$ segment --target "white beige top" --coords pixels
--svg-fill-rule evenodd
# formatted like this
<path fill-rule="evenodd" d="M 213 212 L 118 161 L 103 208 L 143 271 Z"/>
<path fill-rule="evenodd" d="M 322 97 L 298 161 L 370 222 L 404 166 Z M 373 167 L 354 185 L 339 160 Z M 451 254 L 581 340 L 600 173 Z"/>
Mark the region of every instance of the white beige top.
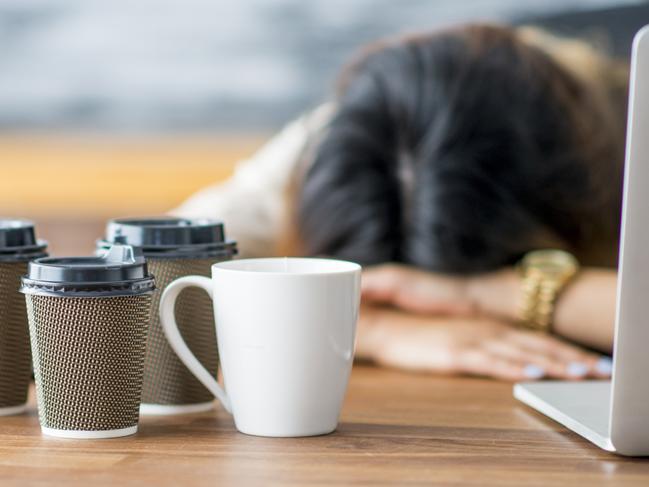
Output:
<path fill-rule="evenodd" d="M 310 136 L 320 130 L 331 118 L 334 108 L 333 104 L 325 104 L 289 124 L 250 158 L 237 164 L 234 173 L 228 180 L 208 187 L 193 195 L 182 204 L 170 212 L 174 215 L 191 218 L 214 218 L 224 222 L 228 237 L 237 240 L 241 256 L 247 257 L 270 256 L 276 248 L 283 228 L 287 190 Z"/>

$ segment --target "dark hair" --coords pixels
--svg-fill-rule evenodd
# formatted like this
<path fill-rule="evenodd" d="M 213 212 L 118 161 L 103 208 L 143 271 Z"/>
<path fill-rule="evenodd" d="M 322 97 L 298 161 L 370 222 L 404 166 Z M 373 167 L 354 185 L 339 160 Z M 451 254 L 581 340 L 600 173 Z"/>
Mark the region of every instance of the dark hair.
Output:
<path fill-rule="evenodd" d="M 515 262 L 524 252 L 541 247 L 562 247 L 581 255 L 599 244 L 615 247 L 619 203 L 621 154 L 619 140 L 610 130 L 601 102 L 588 88 L 544 51 L 520 40 L 513 29 L 482 25 L 469 25 L 422 36 L 406 38 L 373 47 L 345 71 L 338 90 L 336 114 L 320 136 L 297 194 L 297 224 L 305 253 L 354 260 L 366 265 L 387 262 L 401 262 L 432 270 L 453 273 L 469 273 L 489 270 Z"/>

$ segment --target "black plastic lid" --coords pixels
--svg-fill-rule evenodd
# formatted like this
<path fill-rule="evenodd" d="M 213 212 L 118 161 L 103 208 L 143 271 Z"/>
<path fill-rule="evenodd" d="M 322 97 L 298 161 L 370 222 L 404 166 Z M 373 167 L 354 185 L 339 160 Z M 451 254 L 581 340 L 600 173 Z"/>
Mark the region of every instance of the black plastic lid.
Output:
<path fill-rule="evenodd" d="M 36 239 L 35 230 L 33 222 L 26 220 L 18 219 L 0 218 L 0 262 L 13 262 L 26 261 L 46 256 L 47 242 Z"/>
<path fill-rule="evenodd" d="M 149 274 L 146 262 L 140 252 L 128 245 L 115 244 L 102 257 L 85 257 L 41 258 L 30 262 L 27 275 L 22 278 L 21 292 L 25 294 L 87 297 L 138 295 L 152 292 L 155 288 L 153 276 Z"/>
<path fill-rule="evenodd" d="M 129 218 L 115 219 L 108 222 L 105 239 L 97 242 L 99 250 L 105 250 L 113 243 L 122 238 L 124 243 L 141 248 L 146 258 L 192 258 L 217 257 L 221 256 L 229 258 L 237 253 L 236 242 L 226 239 L 223 222 L 207 219 L 188 219 L 165 216 L 167 217 L 135 218 Z"/>

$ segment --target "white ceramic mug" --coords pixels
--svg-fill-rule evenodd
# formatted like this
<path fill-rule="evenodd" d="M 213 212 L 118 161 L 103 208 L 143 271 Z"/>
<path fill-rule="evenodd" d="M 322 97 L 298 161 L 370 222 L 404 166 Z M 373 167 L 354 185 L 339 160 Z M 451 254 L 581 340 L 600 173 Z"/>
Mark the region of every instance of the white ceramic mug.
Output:
<path fill-rule="evenodd" d="M 237 430 L 247 434 L 278 437 L 306 436 L 330 433 L 336 428 L 352 365 L 357 318 L 359 309 L 361 267 L 355 263 L 324 259 L 292 258 L 268 258 L 220 262 L 212 266 L 212 279 L 198 276 L 187 276 L 172 282 L 163 293 L 160 304 L 161 322 L 169 343 L 189 370 L 219 399 L 227 411 L 233 414 Z M 224 380 L 223 389 L 194 356 L 181 337 L 174 316 L 174 305 L 179 292 L 192 285 L 206 291 L 213 299 L 219 354 Z"/>

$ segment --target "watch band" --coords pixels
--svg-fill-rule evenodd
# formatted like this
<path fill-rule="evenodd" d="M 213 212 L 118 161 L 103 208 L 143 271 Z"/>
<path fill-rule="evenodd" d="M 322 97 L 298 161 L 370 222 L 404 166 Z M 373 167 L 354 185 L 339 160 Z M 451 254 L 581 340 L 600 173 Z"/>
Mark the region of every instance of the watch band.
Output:
<path fill-rule="evenodd" d="M 519 305 L 518 322 L 521 327 L 537 331 L 550 332 L 552 327 L 556 303 L 561 293 L 576 274 L 579 267 L 575 258 L 567 252 L 556 250 L 545 250 L 528 253 L 520 263 L 522 279 L 522 291 Z"/>

